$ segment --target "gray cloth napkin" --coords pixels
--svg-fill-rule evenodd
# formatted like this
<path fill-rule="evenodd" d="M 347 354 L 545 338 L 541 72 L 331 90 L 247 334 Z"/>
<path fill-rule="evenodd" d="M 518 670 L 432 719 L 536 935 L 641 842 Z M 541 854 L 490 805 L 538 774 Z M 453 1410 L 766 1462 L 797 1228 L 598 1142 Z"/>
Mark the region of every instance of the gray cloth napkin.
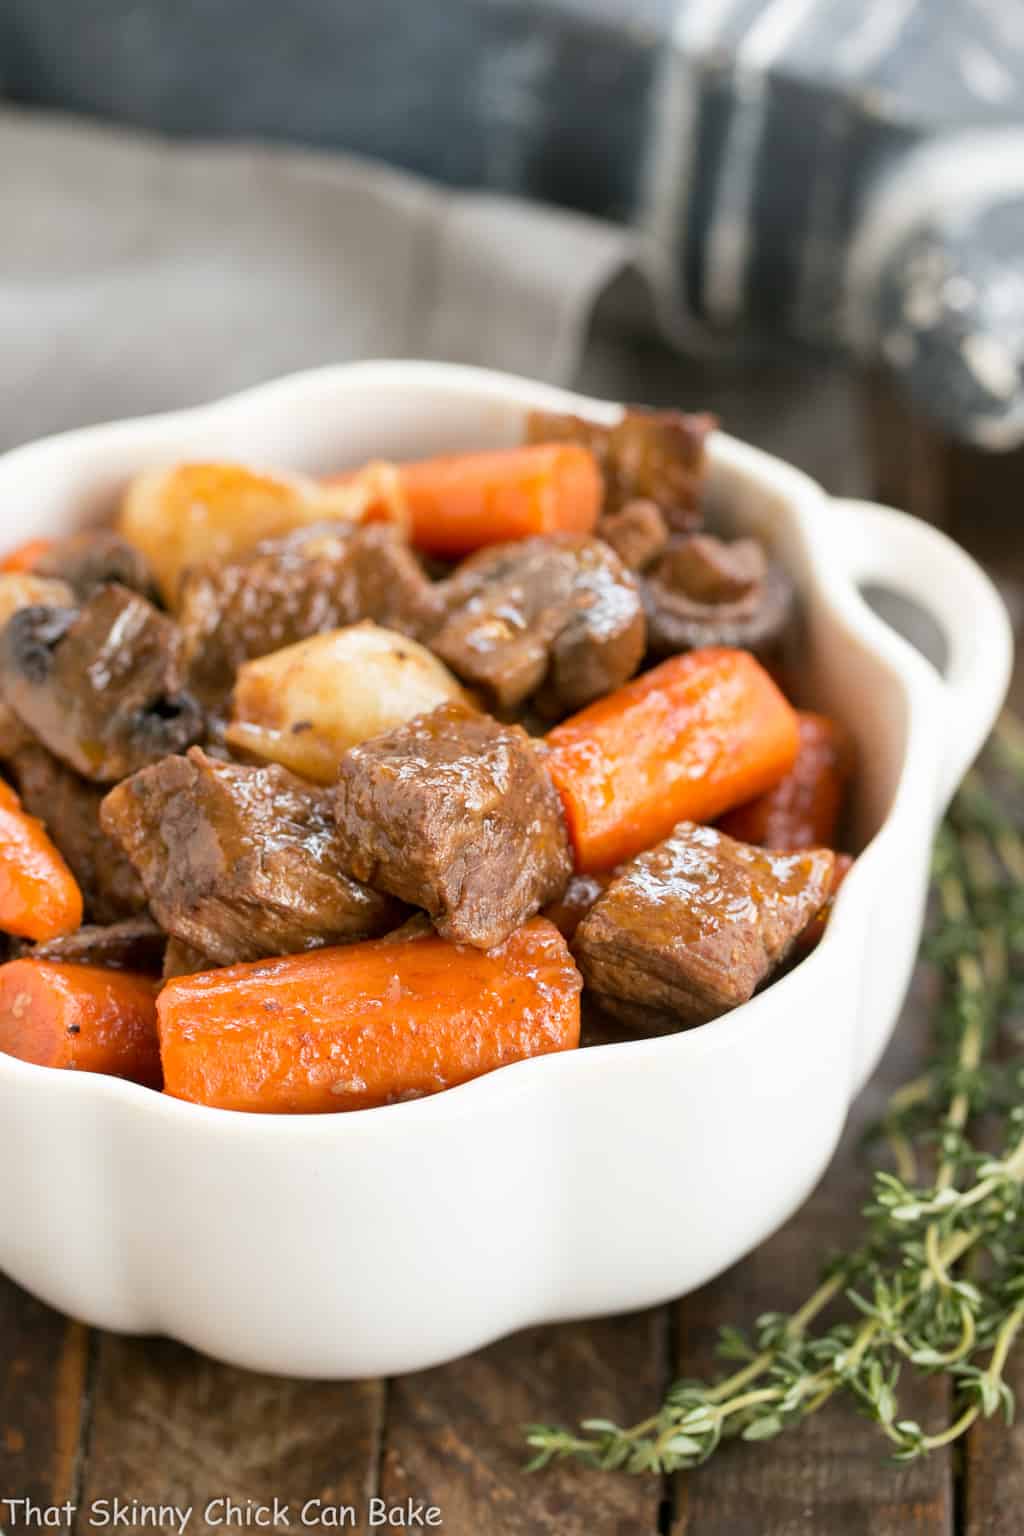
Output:
<path fill-rule="evenodd" d="M 450 193 L 404 174 L 357 159 L 257 146 L 184 145 L 9 108 L 0 120 L 0 449 L 63 428 L 205 401 L 293 369 L 372 356 L 424 357 L 482 364 L 560 382 L 573 376 L 594 300 L 634 254 L 629 233 L 588 218 L 491 195 Z"/>

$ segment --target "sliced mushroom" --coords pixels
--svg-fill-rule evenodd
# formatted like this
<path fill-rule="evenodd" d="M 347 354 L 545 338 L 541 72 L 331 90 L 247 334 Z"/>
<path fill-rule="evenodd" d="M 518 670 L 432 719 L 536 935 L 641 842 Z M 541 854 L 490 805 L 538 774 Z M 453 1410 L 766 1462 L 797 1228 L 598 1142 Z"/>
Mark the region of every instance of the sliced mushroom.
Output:
<path fill-rule="evenodd" d="M 467 559 L 439 589 L 449 617 L 430 641 L 431 648 L 468 684 L 480 689 L 494 708 L 512 711 L 530 697 L 542 713 L 559 714 L 581 707 L 629 679 L 642 659 L 646 637 L 643 607 L 636 580 L 607 544 L 592 538 L 553 535 L 535 537 L 491 547 Z"/>
<path fill-rule="evenodd" d="M 55 542 L 42 554 L 33 567 L 35 576 L 56 578 L 67 583 L 79 598 L 87 598 L 100 586 L 114 583 L 134 591 L 151 601 L 156 601 L 156 585 L 152 571 L 144 555 L 119 534 L 108 528 L 80 532 Z"/>
<path fill-rule="evenodd" d="M 768 560 L 762 547 L 754 540 L 742 539 L 729 544 L 710 535 L 696 534 L 674 542 L 643 580 L 650 651 L 661 656 L 713 645 L 736 646 L 762 654 L 774 648 L 783 637 L 792 616 L 794 597 L 792 585 L 780 566 Z"/>
<path fill-rule="evenodd" d="M 115 584 L 99 588 L 81 608 L 29 607 L 16 612 L 0 634 L 0 693 L 17 718 L 63 762 L 94 782 L 112 783 L 165 756 L 181 751 L 200 737 L 204 723 L 198 703 L 182 688 L 181 633 L 174 623 L 137 594 Z"/>
<path fill-rule="evenodd" d="M 64 582 L 42 578 L 33 572 L 0 572 L 0 627 L 6 624 L 10 617 L 20 609 L 37 605 L 70 606 L 74 601 L 74 594 Z M 5 703 L 0 698 L 0 760 L 7 761 L 31 741 L 31 735 Z"/>

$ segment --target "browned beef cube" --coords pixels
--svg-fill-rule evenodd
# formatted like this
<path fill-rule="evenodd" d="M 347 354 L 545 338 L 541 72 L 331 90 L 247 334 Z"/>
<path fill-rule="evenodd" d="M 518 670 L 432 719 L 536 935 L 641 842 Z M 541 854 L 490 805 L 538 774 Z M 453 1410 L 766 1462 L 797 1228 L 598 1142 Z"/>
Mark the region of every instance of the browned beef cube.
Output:
<path fill-rule="evenodd" d="M 167 941 L 163 960 L 162 977 L 165 981 L 179 976 L 190 975 L 217 968 L 216 963 L 207 956 L 177 938 L 171 937 Z"/>
<path fill-rule="evenodd" d="M 111 783 L 196 741 L 203 729 L 202 714 L 195 700 L 184 690 L 181 663 L 181 635 L 177 625 L 139 595 L 115 584 L 98 588 L 79 609 L 37 606 L 18 609 L 0 632 L 0 685 L 4 701 L 34 736 L 77 773 L 96 782 Z"/>
<path fill-rule="evenodd" d="M 458 705 L 445 705 L 349 750 L 342 759 L 336 797 L 336 816 L 345 865 L 360 880 L 427 910 L 445 937 L 482 948 L 494 947 L 563 890 L 572 868 L 559 800 L 530 739 L 519 727 L 507 726 Z"/>
<path fill-rule="evenodd" d="M 31 958 L 64 963 L 88 964 L 109 969 L 123 969 L 155 975 L 161 975 L 167 941 L 166 935 L 149 915 L 141 915 L 107 925 L 86 925 L 71 934 L 23 948 L 23 953 Z"/>
<path fill-rule="evenodd" d="M 611 548 L 599 540 L 572 536 L 540 536 L 488 548 L 464 561 L 451 578 L 439 586 L 448 617 L 430 642 L 432 648 L 464 681 L 482 690 L 490 703 L 502 711 L 515 708 L 531 696 L 542 713 L 565 714 L 583 706 L 628 680 L 643 658 L 646 629 L 643 605 L 636 581 Z"/>
<path fill-rule="evenodd" d="M 264 541 L 232 560 L 198 567 L 184 574 L 177 608 L 184 635 L 190 687 L 211 707 L 224 699 L 241 664 L 309 637 L 367 619 L 415 637 L 438 621 L 440 607 L 432 585 L 398 529 L 390 524 L 325 523 L 307 527 L 280 538 Z"/>
<path fill-rule="evenodd" d="M 213 760 L 196 747 L 185 757 L 172 757 L 137 774 L 112 790 L 103 803 L 101 822 L 110 835 L 118 838 L 141 876 L 155 917 L 168 933 L 219 964 L 283 954 L 380 935 L 399 924 L 404 914 L 396 902 L 349 879 L 337 855 L 329 793 L 306 783 L 279 766 L 251 767 Z"/>
<path fill-rule="evenodd" d="M 137 873 L 118 843 L 106 835 L 100 824 L 99 809 L 106 790 L 76 775 L 41 745 L 22 745 L 11 761 L 12 774 L 25 809 L 45 822 L 49 835 L 66 860 L 82 892 L 87 921 L 107 926 L 145 911 L 146 896 Z"/>
<path fill-rule="evenodd" d="M 668 839 L 626 865 L 579 925 L 573 949 L 585 981 L 603 1007 L 634 1027 L 656 1029 L 669 1019 L 683 1026 L 704 1023 L 746 1001 L 779 964 L 828 895 L 835 854 L 825 849 L 782 854 L 738 842 L 713 828 L 681 822 Z"/>
<path fill-rule="evenodd" d="M 31 743 L 32 735 L 0 697 L 0 761 L 10 761 L 21 748 Z"/>
<path fill-rule="evenodd" d="M 600 518 L 597 529 L 598 536 L 612 547 L 626 566 L 633 570 L 642 570 L 663 552 L 669 539 L 668 527 L 658 505 L 651 500 L 635 499 L 628 502 L 618 511 L 606 513 Z"/>
<path fill-rule="evenodd" d="M 609 427 L 577 416 L 542 412 L 532 413 L 528 423 L 529 441 L 571 440 L 581 442 L 596 455 L 605 481 L 604 513 L 616 512 L 629 502 L 638 498 L 656 502 L 671 528 L 684 533 L 701 525 L 700 495 L 705 465 L 705 440 L 716 422 L 710 415 L 628 408 L 617 423 Z"/>

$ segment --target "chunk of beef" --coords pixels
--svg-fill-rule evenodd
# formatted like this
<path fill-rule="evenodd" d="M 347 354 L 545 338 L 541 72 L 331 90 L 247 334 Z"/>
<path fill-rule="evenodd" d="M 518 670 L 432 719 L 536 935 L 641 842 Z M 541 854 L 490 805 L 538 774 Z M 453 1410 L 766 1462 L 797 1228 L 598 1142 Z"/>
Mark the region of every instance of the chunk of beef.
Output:
<path fill-rule="evenodd" d="M 652 563 L 664 551 L 669 538 L 669 530 L 663 515 L 654 501 L 642 499 L 628 501 L 620 510 L 603 514 L 598 522 L 597 535 L 614 549 L 625 566 L 633 570 L 642 570 Z"/>
<path fill-rule="evenodd" d="M 113 583 L 134 591 L 153 603 L 157 600 L 157 590 L 152 572 L 144 555 L 119 534 L 108 528 L 83 531 L 55 541 L 36 561 L 33 570 L 37 576 L 57 578 L 67 583 L 79 598 L 86 599 L 99 587 Z"/>
<path fill-rule="evenodd" d="M 141 880 L 118 843 L 107 836 L 100 825 L 99 808 L 106 790 L 76 775 L 41 745 L 27 742 L 16 751 L 10 768 L 25 809 L 44 820 L 49 835 L 66 860 L 82 892 L 87 920 L 94 924 L 109 925 L 143 912 L 147 903 Z"/>
<path fill-rule="evenodd" d="M 811 919 L 796 940 L 790 957 L 791 963 L 797 963 L 811 953 L 823 937 L 831 917 L 837 895 L 846 877 L 854 865 L 854 857 L 844 853 L 836 853 L 834 866 L 827 897 L 822 907 Z"/>
<path fill-rule="evenodd" d="M 735 841 L 713 828 L 684 822 L 661 844 L 628 863 L 578 927 L 573 949 L 586 983 L 602 1007 L 636 1028 L 656 1028 L 669 1019 L 682 1026 L 704 1023 L 744 1002 L 783 960 L 803 929 L 828 898 L 835 857 L 829 850 L 776 853 Z"/>
<path fill-rule="evenodd" d="M 192 975 L 217 967 L 216 963 L 200 951 L 174 937 L 167 939 L 162 970 L 162 979 L 167 980 L 184 975 Z"/>
<path fill-rule="evenodd" d="M 123 969 L 159 976 L 162 968 L 167 936 L 147 914 L 106 925 L 85 925 L 72 934 L 23 948 L 23 953 L 36 959 L 65 963 L 87 964 L 110 969 Z"/>
<path fill-rule="evenodd" d="M 243 664 L 321 632 L 341 628 L 368 619 L 415 637 L 434 626 L 441 613 L 434 588 L 396 526 L 382 523 L 359 525 L 340 522 L 314 525 L 260 544 L 229 561 L 196 567 L 184 575 L 179 592 L 178 612 L 183 631 L 190 686 L 210 707 L 220 702 L 232 687 L 237 669 Z"/>
<path fill-rule="evenodd" d="M 574 536 L 540 536 L 485 549 L 467 559 L 440 589 L 448 617 L 430 642 L 432 648 L 464 681 L 482 690 L 491 704 L 502 711 L 514 709 L 531 696 L 540 712 L 557 716 L 581 707 L 629 679 L 639 664 L 645 649 L 645 617 L 637 583 L 612 550 L 599 540 Z"/>
<path fill-rule="evenodd" d="M 4 702 L 0 698 L 0 761 L 9 761 L 22 748 L 32 741 L 31 733 L 27 730 Z"/>
<path fill-rule="evenodd" d="M 451 703 L 350 749 L 342 759 L 336 795 L 336 815 L 343 860 L 354 876 L 428 911 L 443 936 L 484 949 L 496 945 L 563 890 L 572 868 L 559 800 L 536 749 L 523 731 Z"/>
<path fill-rule="evenodd" d="M 568 440 L 581 442 L 595 453 L 605 480 L 604 513 L 616 512 L 637 497 L 655 502 L 674 531 L 687 532 L 701 525 L 700 495 L 705 465 L 705 440 L 716 423 L 711 415 L 629 408 L 615 425 L 609 426 L 571 415 L 537 412 L 530 415 L 527 429 L 529 442 Z"/>
<path fill-rule="evenodd" d="M 354 882 L 342 868 L 335 843 L 330 796 L 278 766 L 251 767 L 216 761 L 194 747 L 186 757 L 171 757 L 134 775 L 107 794 L 100 813 L 104 829 L 121 843 L 140 874 L 155 917 L 168 933 L 219 964 L 285 954 L 380 935 L 399 923 L 403 915 L 397 903 Z"/>
<path fill-rule="evenodd" d="M 570 879 L 561 897 L 544 908 L 541 915 L 553 923 L 568 941 L 572 940 L 580 924 L 611 881 L 613 875 L 603 874 L 574 874 Z"/>
<path fill-rule="evenodd" d="M 722 645 L 747 649 L 763 656 L 776 650 L 785 636 L 793 614 L 794 594 L 791 582 L 780 566 L 770 560 L 755 540 L 743 539 L 728 543 L 706 534 L 695 534 L 673 542 L 656 565 L 644 574 L 643 589 L 648 621 L 648 643 L 653 654 L 663 656 L 701 647 Z"/>
<path fill-rule="evenodd" d="M 29 607 L 15 613 L 0 634 L 0 685 L 5 703 L 47 748 L 78 773 L 96 782 L 111 783 L 197 740 L 204 725 L 198 703 L 184 690 L 181 665 L 181 635 L 176 625 L 144 599 L 122 587 L 111 585 L 99 588 L 81 608 Z"/>

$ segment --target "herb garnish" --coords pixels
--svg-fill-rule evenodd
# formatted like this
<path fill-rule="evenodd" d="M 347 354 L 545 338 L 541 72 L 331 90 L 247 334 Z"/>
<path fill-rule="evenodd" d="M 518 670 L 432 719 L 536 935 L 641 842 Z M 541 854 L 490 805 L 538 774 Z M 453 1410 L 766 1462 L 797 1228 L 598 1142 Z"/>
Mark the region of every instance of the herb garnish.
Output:
<path fill-rule="evenodd" d="M 766 1314 L 758 1319 L 753 1341 L 732 1326 L 720 1330 L 719 1354 L 739 1368 L 716 1381 L 681 1380 L 670 1388 L 657 1414 L 627 1429 L 602 1419 L 584 1420 L 578 1433 L 542 1424 L 527 1427 L 531 1471 L 568 1457 L 599 1468 L 665 1474 L 701 1465 L 726 1437 L 766 1440 L 809 1417 L 836 1394 L 844 1394 L 875 1421 L 898 1461 L 912 1459 L 957 1440 L 979 1417 L 1013 1413 L 1013 1396 L 1004 1378 L 1006 1360 L 1024 1325 L 1024 1061 L 1014 1027 L 1024 1016 L 1024 837 L 1000 794 L 1003 776 L 1018 794 L 1024 782 L 1024 726 L 1006 715 L 990 744 L 996 783 L 990 790 L 976 774 L 969 775 L 935 841 L 933 872 L 936 914 L 925 948 L 941 983 L 933 1056 L 922 1074 L 895 1093 L 873 1134 L 889 1151 L 893 1170 L 876 1172 L 860 1245 L 830 1261 L 815 1292 L 792 1315 Z M 950 1378 L 956 1396 L 950 1424 L 927 1428 L 900 1413 L 900 1378 L 914 1371 Z M 832 1303 L 842 1316 L 829 1326 L 813 1326 Z"/>

